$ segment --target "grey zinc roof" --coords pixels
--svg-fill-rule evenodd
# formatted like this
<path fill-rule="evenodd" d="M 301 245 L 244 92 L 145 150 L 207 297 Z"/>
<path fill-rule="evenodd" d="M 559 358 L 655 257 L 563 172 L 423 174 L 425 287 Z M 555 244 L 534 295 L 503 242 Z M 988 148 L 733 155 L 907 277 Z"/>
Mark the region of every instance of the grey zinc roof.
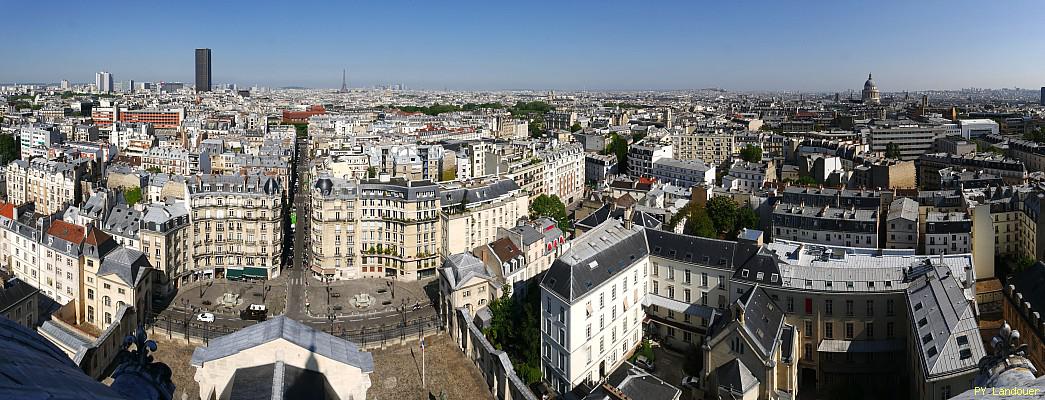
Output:
<path fill-rule="evenodd" d="M 744 393 L 759 384 L 758 380 L 746 366 L 737 359 L 734 359 L 718 367 L 715 371 L 718 381 L 719 386 L 735 393 Z"/>
<path fill-rule="evenodd" d="M 448 257 L 444 263 L 444 270 L 451 287 L 455 289 L 459 288 L 461 284 L 467 281 L 473 277 L 480 277 L 486 279 L 493 279 L 483 262 L 469 253 L 457 253 Z"/>
<path fill-rule="evenodd" d="M 209 346 L 196 348 L 191 359 L 191 365 L 199 367 L 205 363 L 227 357 L 272 341 L 279 338 L 335 361 L 360 368 L 366 374 L 374 371 L 373 356 L 368 352 L 362 351 L 357 344 L 310 327 L 285 316 L 279 316 L 230 334 L 211 340 Z"/>
<path fill-rule="evenodd" d="M 908 307 L 914 337 L 910 338 L 918 352 L 918 358 L 925 374 L 924 379 L 931 379 L 949 374 L 975 370 L 980 359 L 986 354 L 980 337 L 974 309 L 963 288 L 947 266 L 934 264 L 928 272 L 915 280 L 907 289 Z"/>
<path fill-rule="evenodd" d="M 145 276 L 149 264 L 142 252 L 126 247 L 121 246 L 105 255 L 98 272 L 99 276 L 114 274 L 130 286 L 136 286 L 138 282 Z"/>
<path fill-rule="evenodd" d="M 13 278 L 5 282 L 0 282 L 0 312 L 3 312 L 16 304 L 19 304 L 27 298 L 39 292 L 40 290 L 23 281 L 16 278 Z"/>
<path fill-rule="evenodd" d="M 478 187 L 447 189 L 440 192 L 441 202 L 443 207 L 461 203 L 463 198 L 468 203 L 480 203 L 496 199 L 519 191 L 520 189 L 517 183 L 510 179 L 504 179 L 502 180 Z"/>
<path fill-rule="evenodd" d="M 784 312 L 761 287 L 756 285 L 739 299 L 743 304 L 744 316 L 742 327 L 760 348 L 764 359 L 773 353 L 780 339 L 780 334 L 784 324 Z"/>
<path fill-rule="evenodd" d="M 105 222 L 105 230 L 110 233 L 126 237 L 137 238 L 140 227 L 140 222 L 142 218 L 142 212 L 122 203 L 116 205 L 111 211 Z"/>
<path fill-rule="evenodd" d="M 905 197 L 894 200 L 890 205 L 887 217 L 887 221 L 893 221 L 899 219 L 910 221 L 918 221 L 918 203 L 914 200 Z"/>
<path fill-rule="evenodd" d="M 540 284 L 553 291 L 569 302 L 581 297 L 591 290 L 616 275 L 648 254 L 645 236 L 641 227 L 625 228 L 621 222 L 616 220 L 609 220 L 590 230 L 575 240 L 571 248 L 560 256 L 552 265 Z"/>

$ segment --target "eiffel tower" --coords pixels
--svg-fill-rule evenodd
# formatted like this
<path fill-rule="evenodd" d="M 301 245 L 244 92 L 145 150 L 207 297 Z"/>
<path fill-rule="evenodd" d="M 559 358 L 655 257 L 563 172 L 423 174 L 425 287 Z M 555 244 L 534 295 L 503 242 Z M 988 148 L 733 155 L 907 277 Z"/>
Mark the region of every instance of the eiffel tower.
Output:
<path fill-rule="evenodd" d="M 347 70 L 343 69 L 343 75 L 342 84 L 339 92 L 342 93 L 347 93 L 348 91 L 347 83 L 346 78 L 346 71 Z"/>

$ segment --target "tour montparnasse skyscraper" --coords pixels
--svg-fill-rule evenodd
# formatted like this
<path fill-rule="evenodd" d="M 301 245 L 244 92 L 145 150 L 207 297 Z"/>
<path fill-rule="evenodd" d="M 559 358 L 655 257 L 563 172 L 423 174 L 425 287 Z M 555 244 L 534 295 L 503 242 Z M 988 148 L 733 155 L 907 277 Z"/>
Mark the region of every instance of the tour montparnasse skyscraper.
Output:
<path fill-rule="evenodd" d="M 195 51 L 195 86 L 196 92 L 209 92 L 212 87 L 211 62 L 211 49 L 207 48 L 197 48 Z"/>

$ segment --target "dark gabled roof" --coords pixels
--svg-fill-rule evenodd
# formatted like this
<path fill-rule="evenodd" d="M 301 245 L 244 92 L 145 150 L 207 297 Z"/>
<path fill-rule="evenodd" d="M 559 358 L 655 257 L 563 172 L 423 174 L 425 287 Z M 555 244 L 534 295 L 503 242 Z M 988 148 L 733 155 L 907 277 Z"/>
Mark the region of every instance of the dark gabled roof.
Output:
<path fill-rule="evenodd" d="M 604 204 L 604 205 L 584 218 L 580 221 L 576 222 L 576 225 L 583 228 L 590 229 L 611 218 L 611 211 L 615 208 L 610 204 Z"/>
<path fill-rule="evenodd" d="M 329 399 L 338 400 L 337 395 L 326 376 L 319 372 L 303 369 L 280 362 L 269 364 L 237 369 L 234 374 L 230 386 L 229 400 L 288 399 L 309 399 L 324 400 Z"/>
<path fill-rule="evenodd" d="M 1011 279 L 1008 279 L 1008 284 L 1013 285 L 1018 293 L 1022 294 L 1022 300 L 1030 304 L 1033 311 L 1045 310 L 1045 290 L 1041 290 L 1045 285 L 1045 262 L 1038 260 L 1035 264 L 1014 275 Z"/>
<path fill-rule="evenodd" d="M 719 387 L 724 388 L 735 393 L 744 393 L 759 384 L 759 381 L 745 365 L 736 358 L 720 366 L 715 371 Z"/>
<path fill-rule="evenodd" d="M 489 246 L 493 252 L 501 262 L 506 262 L 523 254 L 507 236 L 489 243 Z"/>
<path fill-rule="evenodd" d="M 40 290 L 27 283 L 16 278 L 13 278 L 5 282 L 0 282 L 0 312 L 4 312 L 11 307 L 15 305 L 20 304 L 27 298 L 32 296 Z"/>
<path fill-rule="evenodd" d="M 733 279 L 769 286 L 782 286 L 782 281 L 777 258 L 769 253 L 764 252 L 762 248 L 752 243 L 737 243 L 734 258 L 734 270 Z"/>
<path fill-rule="evenodd" d="M 742 326 L 749 336 L 759 345 L 764 356 L 771 355 L 780 341 L 781 332 L 784 325 L 784 314 L 782 310 L 761 286 L 756 285 L 747 292 L 743 294 L 739 300 L 742 304 L 744 312 L 744 320 Z"/>
<path fill-rule="evenodd" d="M 575 240 L 571 248 L 554 262 L 546 274 L 541 284 L 556 293 L 568 302 L 580 297 L 622 271 L 648 254 L 645 236 L 641 227 L 624 228 L 620 221 L 610 220 L 590 230 Z"/>
<path fill-rule="evenodd" d="M 735 242 L 681 234 L 655 229 L 646 229 L 646 233 L 650 254 L 652 255 L 684 262 L 726 269 L 730 269 L 733 264 L 733 256 L 737 243 Z"/>
<path fill-rule="evenodd" d="M 98 271 L 98 276 L 102 276 L 114 274 L 130 287 L 135 287 L 138 283 L 145 275 L 146 271 L 149 267 L 149 263 L 143 252 L 122 246 L 104 256 Z"/>

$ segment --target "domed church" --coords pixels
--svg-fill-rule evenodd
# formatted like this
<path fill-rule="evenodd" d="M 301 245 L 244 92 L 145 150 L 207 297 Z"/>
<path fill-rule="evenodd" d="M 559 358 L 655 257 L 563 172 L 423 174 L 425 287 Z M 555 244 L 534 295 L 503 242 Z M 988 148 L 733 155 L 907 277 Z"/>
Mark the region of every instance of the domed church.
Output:
<path fill-rule="evenodd" d="M 864 84 L 864 87 L 862 93 L 862 100 L 864 104 L 880 104 L 880 96 L 879 91 L 877 87 L 872 78 L 871 74 L 869 72 L 868 78 Z"/>

